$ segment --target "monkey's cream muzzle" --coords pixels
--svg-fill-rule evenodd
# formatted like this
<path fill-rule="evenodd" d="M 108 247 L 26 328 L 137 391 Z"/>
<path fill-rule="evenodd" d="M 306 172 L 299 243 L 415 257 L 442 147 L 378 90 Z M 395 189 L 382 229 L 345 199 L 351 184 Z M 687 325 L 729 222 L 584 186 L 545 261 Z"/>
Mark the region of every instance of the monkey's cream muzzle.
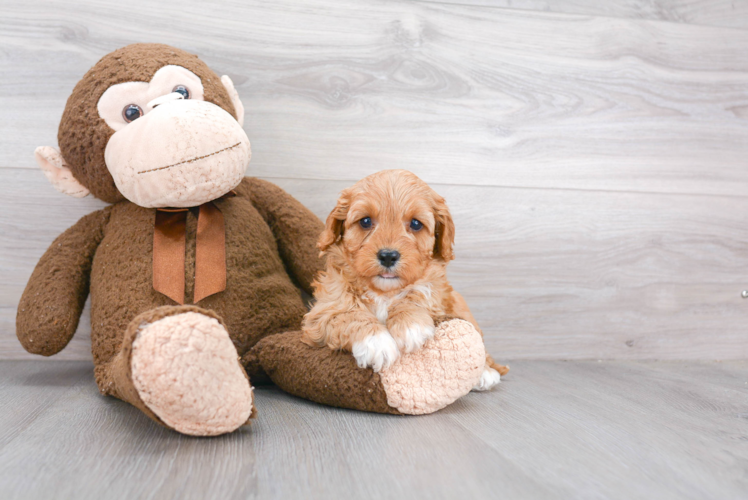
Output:
<path fill-rule="evenodd" d="M 249 139 L 235 118 L 218 106 L 201 100 L 181 100 L 169 94 L 148 103 L 153 109 L 116 132 L 110 139 L 105 150 L 105 161 L 119 191 L 129 200 L 138 205 L 151 208 L 166 207 L 188 207 L 200 205 L 223 195 L 241 183 L 251 156 Z"/>

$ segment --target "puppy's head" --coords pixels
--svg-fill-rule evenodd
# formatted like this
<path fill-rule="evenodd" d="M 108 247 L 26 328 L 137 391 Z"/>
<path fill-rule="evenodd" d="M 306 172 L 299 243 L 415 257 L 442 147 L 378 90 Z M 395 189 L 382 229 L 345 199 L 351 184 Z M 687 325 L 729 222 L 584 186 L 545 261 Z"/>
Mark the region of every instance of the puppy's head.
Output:
<path fill-rule="evenodd" d="M 428 265 L 434 261 L 447 262 L 453 258 L 454 224 L 444 199 L 413 173 L 402 170 L 385 170 L 369 176 L 341 193 L 336 206 L 327 218 L 325 229 L 320 238 L 318 245 L 323 252 L 334 251 L 340 254 L 352 268 L 358 278 L 367 281 L 369 286 L 381 291 L 395 290 L 410 284 L 422 277 Z"/>

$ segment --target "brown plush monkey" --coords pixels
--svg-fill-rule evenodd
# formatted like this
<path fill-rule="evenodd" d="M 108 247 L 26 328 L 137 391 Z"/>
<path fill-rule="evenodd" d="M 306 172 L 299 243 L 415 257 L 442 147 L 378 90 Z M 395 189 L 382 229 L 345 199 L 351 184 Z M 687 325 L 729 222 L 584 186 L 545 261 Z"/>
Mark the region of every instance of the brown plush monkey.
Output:
<path fill-rule="evenodd" d="M 243 177 L 250 158 L 250 143 L 242 128 L 244 110 L 229 77 L 220 78 L 195 56 L 165 45 L 139 44 L 122 48 L 102 58 L 77 84 L 62 115 L 58 138 L 61 152 L 43 146 L 35 154 L 46 176 L 59 191 L 79 197 L 89 193 L 113 205 L 85 217 L 58 238 L 40 260 L 19 303 L 16 334 L 27 351 L 49 356 L 59 352 L 71 340 L 90 287 L 91 301 L 92 346 L 97 384 L 102 392 L 128 401 L 155 419 L 185 433 L 210 435 L 231 431 L 247 421 L 253 408 L 249 381 L 237 358 L 266 335 L 298 329 L 305 310 L 299 288 L 311 291 L 309 284 L 321 264 L 314 245 L 323 225 L 309 210 L 272 183 Z M 222 226 L 220 234 L 211 234 L 211 228 Z"/>
<path fill-rule="evenodd" d="M 300 343 L 298 331 L 305 309 L 300 290 L 311 291 L 312 278 L 323 267 L 315 245 L 324 225 L 295 199 L 270 182 L 244 177 L 250 157 L 250 143 L 242 128 L 244 109 L 229 77 L 220 78 L 195 56 L 162 44 L 134 44 L 105 56 L 76 84 L 63 114 L 58 133 L 59 151 L 47 146 L 36 149 L 36 158 L 47 178 L 59 191 L 79 198 L 90 194 L 113 205 L 86 216 L 58 237 L 38 262 L 19 304 L 16 334 L 27 351 L 50 357 L 65 347 L 76 330 L 86 296 L 91 295 L 91 333 L 96 382 L 101 392 L 127 401 L 158 422 L 189 435 L 214 435 L 230 432 L 247 422 L 253 412 L 253 398 L 249 378 L 264 371 L 285 390 L 328 404 L 389 413 L 424 413 L 438 406 L 419 407 L 436 386 L 442 407 L 470 390 L 454 385 L 454 374 L 433 378 L 446 352 L 476 362 L 465 369 L 480 372 L 483 343 L 460 330 L 461 320 L 448 321 L 443 339 L 385 375 L 357 368 L 350 354 L 311 348 Z"/>

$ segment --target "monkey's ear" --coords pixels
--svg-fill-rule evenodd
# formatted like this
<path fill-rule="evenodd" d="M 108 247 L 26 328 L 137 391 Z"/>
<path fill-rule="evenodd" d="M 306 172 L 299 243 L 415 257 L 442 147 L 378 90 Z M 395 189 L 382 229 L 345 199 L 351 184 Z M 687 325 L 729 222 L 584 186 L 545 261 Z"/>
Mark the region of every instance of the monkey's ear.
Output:
<path fill-rule="evenodd" d="M 236 113 L 236 118 L 239 124 L 239 125 L 243 127 L 244 121 L 244 107 L 241 101 L 232 81 L 228 75 L 224 75 L 221 77 L 221 81 L 226 89 L 230 97 Z"/>
<path fill-rule="evenodd" d="M 35 158 L 40 167 L 48 180 L 53 186 L 58 191 L 76 198 L 81 198 L 87 196 L 90 192 L 87 188 L 80 183 L 73 175 L 61 154 L 57 149 L 47 146 L 40 146 L 35 151 Z"/>

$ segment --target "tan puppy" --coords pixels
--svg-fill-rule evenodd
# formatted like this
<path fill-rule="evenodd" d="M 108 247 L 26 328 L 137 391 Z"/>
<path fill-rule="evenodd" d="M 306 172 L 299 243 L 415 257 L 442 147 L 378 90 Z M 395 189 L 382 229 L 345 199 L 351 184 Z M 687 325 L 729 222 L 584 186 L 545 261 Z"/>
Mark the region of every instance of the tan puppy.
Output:
<path fill-rule="evenodd" d="M 316 303 L 303 320 L 303 340 L 309 344 L 350 351 L 361 367 L 370 367 L 378 371 L 391 365 L 401 354 L 419 349 L 434 333 L 433 317 L 446 314 L 464 318 L 480 330 L 464 299 L 449 285 L 446 276 L 446 264 L 453 259 L 454 224 L 444 199 L 413 173 L 403 170 L 385 170 L 369 176 L 342 192 L 335 207 L 327 219 L 325 228 L 317 245 L 327 257 L 326 271 L 319 274 L 314 284 Z M 488 355 L 482 379 L 473 390 L 486 390 L 496 385 L 509 368 L 497 364 Z"/>

